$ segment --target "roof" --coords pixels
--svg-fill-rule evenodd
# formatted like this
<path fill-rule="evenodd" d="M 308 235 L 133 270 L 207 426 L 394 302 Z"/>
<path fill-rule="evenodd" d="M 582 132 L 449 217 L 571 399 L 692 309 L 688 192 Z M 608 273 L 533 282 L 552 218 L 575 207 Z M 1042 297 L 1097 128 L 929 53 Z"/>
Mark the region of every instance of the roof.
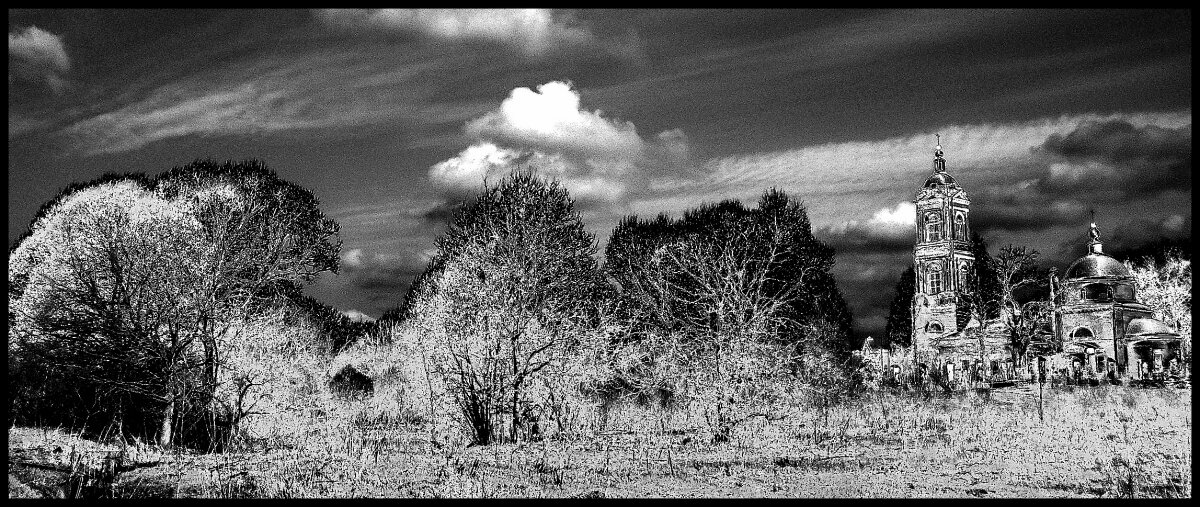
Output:
<path fill-rule="evenodd" d="M 1065 279 L 1071 279 L 1103 277 L 1132 278 L 1131 274 L 1124 264 L 1112 257 L 1099 253 L 1091 253 L 1078 259 L 1069 266 L 1065 273 Z"/>
<path fill-rule="evenodd" d="M 1167 334 L 1177 336 L 1179 335 L 1167 325 L 1161 321 L 1151 318 L 1135 318 L 1126 325 L 1125 335 L 1128 337 L 1137 336 L 1145 336 Z"/>
<path fill-rule="evenodd" d="M 955 184 L 955 179 L 945 172 L 934 172 L 926 181 L 924 185 L 925 188 L 930 188 L 936 185 L 944 185 Z"/>

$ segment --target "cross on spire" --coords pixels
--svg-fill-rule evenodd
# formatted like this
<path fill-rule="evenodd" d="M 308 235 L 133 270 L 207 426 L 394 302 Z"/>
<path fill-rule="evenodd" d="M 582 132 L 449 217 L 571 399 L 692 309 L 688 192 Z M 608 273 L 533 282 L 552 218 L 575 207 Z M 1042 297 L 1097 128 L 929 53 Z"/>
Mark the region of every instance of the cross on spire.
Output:
<path fill-rule="evenodd" d="M 934 169 L 935 173 L 945 172 L 945 161 L 943 157 L 943 154 L 940 143 L 940 133 L 936 134 L 937 139 L 937 144 L 935 148 Z"/>

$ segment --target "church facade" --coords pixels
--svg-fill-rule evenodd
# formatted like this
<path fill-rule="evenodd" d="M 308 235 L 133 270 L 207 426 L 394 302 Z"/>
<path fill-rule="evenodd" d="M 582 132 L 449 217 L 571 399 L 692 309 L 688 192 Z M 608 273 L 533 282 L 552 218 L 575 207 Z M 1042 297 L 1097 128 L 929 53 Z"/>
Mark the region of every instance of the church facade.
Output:
<path fill-rule="evenodd" d="M 1134 279 L 1123 263 L 1103 253 L 1098 227 L 1093 222 L 1084 256 L 1069 265 L 1061 282 L 1052 273 L 1050 283 L 1051 314 L 1041 336 L 1021 354 L 1015 353 L 1006 316 L 981 322 L 972 319 L 960 328 L 957 314 L 961 299 L 971 290 L 965 284 L 976 260 L 970 250 L 970 200 L 965 190 L 947 172 L 940 143 L 934 153 L 933 170 L 916 196 L 915 239 L 913 255 L 916 288 L 912 303 L 913 363 L 926 370 L 938 372 L 944 380 L 1028 381 L 1039 375 L 1089 382 L 1160 379 L 1183 368 L 1180 334 L 1152 317 L 1153 310 L 1138 301 Z"/>

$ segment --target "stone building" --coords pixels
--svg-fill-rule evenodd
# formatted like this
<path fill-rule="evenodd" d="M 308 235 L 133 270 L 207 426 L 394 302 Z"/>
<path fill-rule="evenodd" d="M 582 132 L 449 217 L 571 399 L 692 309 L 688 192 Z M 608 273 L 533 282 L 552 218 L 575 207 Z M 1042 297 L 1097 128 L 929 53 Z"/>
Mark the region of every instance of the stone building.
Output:
<path fill-rule="evenodd" d="M 1096 223 L 1091 223 L 1086 255 L 1074 261 L 1067 269 L 1061 283 L 1054 283 L 1054 326 L 1059 340 L 1063 345 L 1062 356 L 1069 364 L 1069 375 L 1091 378 L 1123 378 L 1139 380 L 1167 374 L 1172 368 L 1172 361 L 1178 367 L 1181 336 L 1164 323 L 1153 318 L 1153 309 L 1139 302 L 1133 276 L 1123 263 L 1103 253 L 1103 247 Z"/>
<path fill-rule="evenodd" d="M 1043 337 L 1034 340 L 1023 357 L 1015 355 L 1005 317 L 982 322 L 972 319 L 959 330 L 956 316 L 959 297 L 975 260 L 970 250 L 969 231 L 970 201 L 964 189 L 947 172 L 940 144 L 935 149 L 933 170 L 916 197 L 915 243 L 913 253 L 916 288 L 912 304 L 913 360 L 917 368 L 940 373 L 942 379 L 984 381 L 1031 380 L 1038 370 L 1080 381 L 1159 378 L 1180 367 L 1180 335 L 1165 324 L 1152 318 L 1153 310 L 1138 301 L 1134 279 L 1123 263 L 1103 253 L 1098 227 L 1092 223 L 1086 253 L 1068 267 L 1061 282 L 1051 277 L 1052 322 L 1045 322 Z M 1060 351 L 1055 351 L 1052 342 L 1063 344 Z"/>

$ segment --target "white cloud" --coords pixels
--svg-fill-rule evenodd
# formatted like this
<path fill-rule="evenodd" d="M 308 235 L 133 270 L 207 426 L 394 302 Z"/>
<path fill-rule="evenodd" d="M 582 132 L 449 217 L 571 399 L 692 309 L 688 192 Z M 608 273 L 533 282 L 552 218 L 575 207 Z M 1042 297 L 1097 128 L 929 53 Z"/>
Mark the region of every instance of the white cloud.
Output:
<path fill-rule="evenodd" d="M 517 151 L 499 147 L 492 143 L 485 142 L 472 145 L 460 152 L 457 156 L 438 163 L 431 167 L 429 175 L 434 181 L 445 186 L 463 189 L 479 189 L 490 175 L 505 172 L 514 167 L 515 161 L 521 158 L 521 153 Z"/>
<path fill-rule="evenodd" d="M 825 234 L 840 235 L 855 235 L 864 240 L 873 239 L 907 239 L 912 236 L 915 224 L 916 208 L 914 203 L 909 201 L 898 202 L 893 208 L 878 209 L 869 220 L 847 220 L 825 229 Z"/>
<path fill-rule="evenodd" d="M 564 48 L 598 47 L 608 52 L 623 56 L 638 55 L 637 47 L 630 47 L 631 42 L 600 41 L 587 27 L 575 22 L 569 15 L 558 15 L 547 9 L 328 9 L 317 11 L 318 17 L 330 25 L 347 28 L 370 28 L 414 32 L 433 39 L 449 41 L 460 40 L 480 40 L 491 41 L 511 46 L 532 57 L 540 57 Z"/>
<path fill-rule="evenodd" d="M 651 142 L 640 137 L 633 123 L 605 118 L 602 112 L 582 109 L 580 95 L 566 82 L 552 81 L 537 87 L 537 91 L 518 87 L 494 110 L 467 123 L 464 130 L 468 136 L 478 141 L 455 156 L 431 166 L 429 173 L 431 180 L 443 186 L 457 189 L 476 190 L 487 180 L 503 176 L 516 167 L 535 168 L 539 174 L 556 179 L 569 189 L 573 196 L 594 201 L 616 202 L 623 199 L 631 181 L 646 178 L 651 169 L 682 163 L 689 155 L 687 136 L 679 129 L 661 132 Z"/>
<path fill-rule="evenodd" d="M 341 263 L 343 266 L 356 267 L 360 267 L 364 265 L 363 256 L 363 249 L 356 248 L 347 251 L 341 254 Z"/>
<path fill-rule="evenodd" d="M 341 312 L 341 314 L 347 316 L 351 321 L 360 322 L 372 322 L 376 320 L 376 319 L 358 310 L 354 309 L 350 309 Z"/>
<path fill-rule="evenodd" d="M 638 135 L 632 123 L 606 119 L 600 111 L 592 112 L 580 109 L 580 96 L 567 82 L 552 81 L 539 86 L 536 92 L 524 87 L 514 89 L 498 109 L 468 123 L 465 129 L 467 134 L 475 138 L 495 140 L 499 142 L 536 147 L 543 150 L 565 152 L 612 158 L 624 158 L 640 155 L 647 145 Z"/>
<path fill-rule="evenodd" d="M 1164 229 L 1175 232 L 1178 232 L 1182 230 L 1185 223 L 1185 219 L 1182 215 L 1174 214 L 1162 221 L 1161 225 Z"/>
<path fill-rule="evenodd" d="M 60 37 L 35 26 L 31 26 L 8 34 L 8 44 L 10 59 L 9 82 L 12 83 L 15 77 L 36 80 L 42 80 L 56 92 L 60 91 L 66 86 L 65 74 L 71 69 L 71 61 Z"/>

